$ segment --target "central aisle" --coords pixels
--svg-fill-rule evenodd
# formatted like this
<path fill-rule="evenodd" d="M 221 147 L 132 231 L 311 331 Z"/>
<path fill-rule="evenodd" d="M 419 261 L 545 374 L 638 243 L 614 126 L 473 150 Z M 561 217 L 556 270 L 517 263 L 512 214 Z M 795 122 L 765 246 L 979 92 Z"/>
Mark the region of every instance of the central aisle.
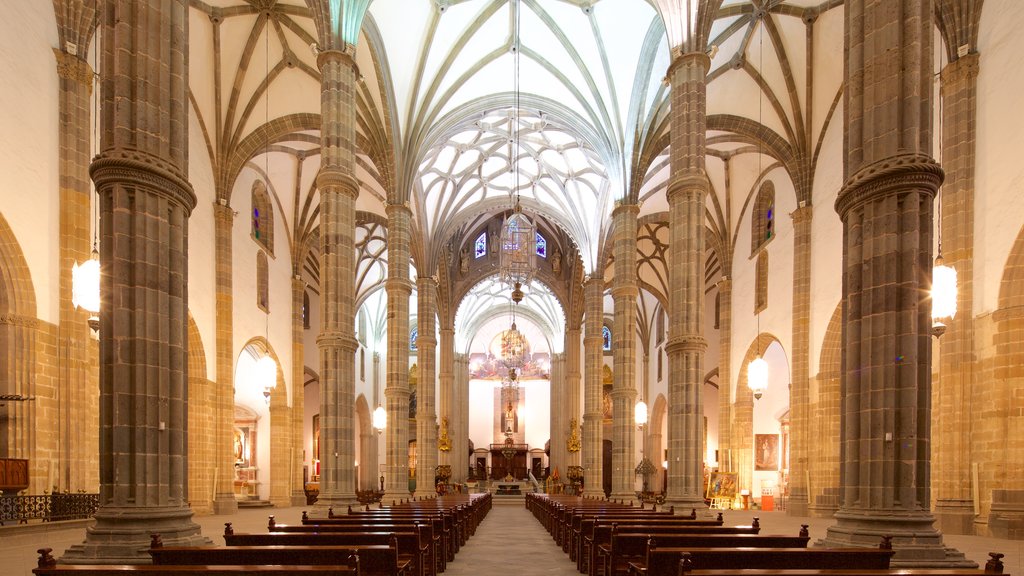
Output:
<path fill-rule="evenodd" d="M 554 575 L 567 576 L 578 573 L 574 564 L 558 546 L 537 520 L 525 508 L 524 502 L 516 505 L 506 504 L 495 504 L 464 547 L 460 549 L 453 562 L 449 563 L 443 576 L 479 576 L 483 574 L 508 574 L 514 576 L 527 576 Z"/>

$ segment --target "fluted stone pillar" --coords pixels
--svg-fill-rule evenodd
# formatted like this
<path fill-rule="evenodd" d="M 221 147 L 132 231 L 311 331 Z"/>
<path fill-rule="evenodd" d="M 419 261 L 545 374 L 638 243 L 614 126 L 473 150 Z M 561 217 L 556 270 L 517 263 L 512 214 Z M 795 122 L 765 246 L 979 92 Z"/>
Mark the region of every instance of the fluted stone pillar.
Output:
<path fill-rule="evenodd" d="M 718 467 L 720 472 L 733 472 L 731 453 L 731 434 L 733 399 L 733 387 L 731 371 L 731 344 L 732 332 L 731 311 L 732 285 L 731 278 L 727 275 L 721 278 L 718 283 L 719 311 L 719 378 L 719 448 Z M 723 261 L 723 270 L 730 271 L 730 266 Z"/>
<path fill-rule="evenodd" d="M 564 353 L 552 353 L 550 364 L 550 435 L 549 474 L 553 474 L 557 468 L 560 478 L 564 480 L 566 469 L 566 444 L 568 429 L 568 419 L 565 408 L 565 398 Z"/>
<path fill-rule="evenodd" d="M 62 362 L 57 375 L 57 386 L 60 399 L 60 417 L 53 420 L 64 423 L 60 430 L 42 431 L 42 438 L 54 433 L 62 450 L 60 475 L 54 478 L 64 490 L 96 490 L 98 483 L 98 473 L 93 455 L 97 452 L 97 374 L 90 368 L 91 340 L 86 311 L 74 308 L 72 301 L 72 266 L 89 260 L 91 253 L 91 191 L 88 170 L 92 150 L 90 134 L 90 100 L 94 78 L 92 69 L 84 58 L 93 30 L 89 29 L 85 38 L 74 38 L 81 44 L 76 55 L 54 48 L 59 79 L 58 113 L 60 205 L 59 218 L 59 279 L 60 323 L 57 355 Z M 27 418 L 33 407 L 27 403 L 7 403 L 2 419 L 13 417 L 12 434 L 0 432 L 3 442 L 0 451 L 5 457 L 33 459 L 28 451 L 29 439 L 36 435 L 35 427 L 39 420 Z M 33 396 L 31 378 L 24 378 L 14 370 L 0 377 L 4 382 L 24 382 L 23 389 L 17 392 L 0 389 L 0 393 Z M 12 346 L 11 350 L 23 350 Z"/>
<path fill-rule="evenodd" d="M 703 361 L 706 344 L 704 339 L 705 201 L 709 184 L 705 173 L 706 77 L 711 60 L 703 52 L 682 54 L 675 58 L 667 72 L 671 87 L 671 120 L 672 150 L 670 161 L 672 175 L 668 188 L 670 227 L 669 260 L 669 335 L 666 347 L 668 358 L 668 446 L 669 456 L 667 501 L 684 510 L 692 508 L 706 509 L 702 493 L 703 479 L 703 407 L 702 403 Z"/>
<path fill-rule="evenodd" d="M 467 354 L 454 353 L 454 364 L 453 407 L 456 418 L 452 430 L 453 435 L 452 442 L 453 446 L 452 450 L 453 480 L 459 482 L 464 482 L 467 478 L 470 462 L 468 441 L 469 437 L 468 411 L 469 411 L 468 391 L 469 379 L 469 362 Z"/>
<path fill-rule="evenodd" d="M 974 534 L 974 503 L 971 491 L 970 465 L 972 461 L 971 444 L 974 380 L 977 367 L 974 338 L 973 289 L 974 207 L 975 185 L 978 54 L 974 52 L 949 63 L 942 71 L 940 89 L 942 101 L 943 152 L 941 160 L 946 176 L 940 197 L 942 222 L 940 223 L 942 254 L 945 263 L 958 272 L 957 316 L 945 322 L 948 328 L 939 341 L 939 375 L 936 414 L 937 427 L 933 453 L 941 455 L 941 464 L 936 462 L 935 488 L 936 492 L 935 514 L 938 526 L 948 534 Z"/>
<path fill-rule="evenodd" d="M 880 3 L 867 0 L 851 0 L 845 3 L 845 180 L 835 205 L 843 224 L 843 352 L 841 382 L 841 501 L 836 524 L 829 528 L 824 544 L 874 546 L 882 535 L 892 535 L 896 554 L 891 563 L 895 567 L 920 565 L 967 566 L 962 554 L 945 548 L 930 511 L 931 369 L 930 301 L 928 295 L 932 265 L 933 200 L 944 175 L 931 156 L 932 63 L 933 5 L 929 0 L 903 0 Z"/>
<path fill-rule="evenodd" d="M 355 92 L 358 72 L 350 46 L 345 50 L 329 49 L 319 52 L 318 63 L 321 75 L 321 165 L 317 180 L 320 197 L 320 236 L 321 262 L 320 333 L 317 339 L 320 355 L 321 406 L 320 413 L 321 477 L 317 513 L 324 513 L 329 506 L 341 507 L 355 501 L 354 366 L 358 343 L 355 337 L 355 203 L 360 189 L 356 178 L 355 143 L 356 121 Z"/>
<path fill-rule="evenodd" d="M 225 200 L 214 205 L 215 245 L 215 318 L 216 326 L 215 349 L 216 375 L 215 393 L 214 452 L 215 478 L 213 510 L 215 514 L 222 515 L 234 514 L 237 510 L 237 501 L 234 495 L 235 462 L 233 448 L 234 395 L 233 320 L 232 228 L 234 220 L 234 212 Z"/>
<path fill-rule="evenodd" d="M 290 450 L 290 502 L 292 506 L 305 506 L 303 464 L 304 466 L 304 385 L 305 381 L 304 358 L 304 334 L 303 303 L 306 284 L 298 274 L 292 277 L 291 301 L 292 307 L 292 369 L 290 378 L 292 383 L 291 428 L 292 440 Z"/>
<path fill-rule="evenodd" d="M 614 267 L 612 294 L 614 299 L 613 364 L 612 478 L 611 497 L 616 499 L 631 500 L 635 498 L 635 451 L 637 430 L 634 421 L 634 406 L 636 402 L 636 303 L 639 292 L 636 271 L 636 259 L 637 217 L 640 207 L 636 204 L 621 204 L 612 212 Z"/>
<path fill-rule="evenodd" d="M 412 284 L 409 276 L 411 212 L 407 206 L 400 204 L 388 204 L 386 211 L 388 219 L 388 277 L 386 281 L 388 326 L 387 335 L 387 366 L 385 396 L 387 413 L 385 493 L 383 501 L 389 503 L 409 496 L 408 463 L 409 357 L 409 300 L 412 290 Z"/>
<path fill-rule="evenodd" d="M 86 541 L 67 550 L 63 563 L 146 563 L 150 534 L 159 533 L 168 545 L 207 545 L 187 503 L 187 446 L 188 219 L 197 201 L 188 180 L 188 6 L 184 0 L 141 4 L 123 0 L 104 3 L 101 19 L 103 128 L 100 153 L 89 168 L 100 198 L 101 298 L 100 325 L 100 498 L 94 526 L 87 529 Z M 138 90 L 137 86 L 152 86 L 160 89 Z"/>
<path fill-rule="evenodd" d="M 564 411 L 566 415 L 566 419 L 563 424 L 567 440 L 570 433 L 571 420 L 575 420 L 578 427 L 578 431 L 582 431 L 582 422 L 581 383 L 582 379 L 581 368 L 581 332 L 579 328 L 570 328 L 566 330 L 565 341 L 565 357 L 564 364 L 565 382 Z M 565 466 L 582 466 L 582 451 L 570 452 L 566 450 Z M 563 482 L 567 481 L 563 470 Z"/>
<path fill-rule="evenodd" d="M 457 472 L 454 466 L 452 450 L 455 446 L 455 430 L 458 424 L 458 416 L 454 412 L 454 328 L 443 324 L 439 331 L 439 364 L 438 369 L 439 391 L 440 395 L 438 405 L 438 411 L 442 418 L 448 417 L 448 427 L 447 431 L 451 442 L 451 449 L 439 452 L 439 465 L 452 465 L 452 481 L 453 483 Z"/>
<path fill-rule="evenodd" d="M 418 479 L 415 497 L 431 496 L 435 494 L 434 475 L 438 460 L 437 433 L 437 417 L 435 405 L 436 359 L 436 345 L 437 281 L 428 276 L 419 275 L 417 279 L 417 362 L 419 371 L 416 424 L 417 428 L 417 457 Z"/>
<path fill-rule="evenodd" d="M 792 358 L 790 392 L 789 485 L 790 496 L 787 505 L 787 515 L 804 517 L 808 516 L 808 495 L 809 447 L 812 439 L 810 431 L 810 325 L 811 303 L 811 240 L 812 206 L 802 206 L 792 213 L 794 232 L 793 297 L 792 330 Z"/>
<path fill-rule="evenodd" d="M 602 423 L 603 419 L 602 400 L 603 334 L 603 280 L 598 273 L 586 280 L 584 287 L 585 330 L 584 337 L 585 365 L 585 400 L 582 429 L 583 439 L 582 446 L 584 474 L 584 495 L 588 497 L 606 497 L 603 487 L 603 436 Z"/>

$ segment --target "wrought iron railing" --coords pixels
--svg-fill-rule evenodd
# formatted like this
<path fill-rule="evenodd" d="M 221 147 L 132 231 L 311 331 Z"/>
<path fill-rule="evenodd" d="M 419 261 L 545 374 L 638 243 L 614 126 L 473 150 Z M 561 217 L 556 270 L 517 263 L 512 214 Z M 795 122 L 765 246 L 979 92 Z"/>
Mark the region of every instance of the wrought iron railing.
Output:
<path fill-rule="evenodd" d="M 10 522 L 26 523 L 30 520 L 41 520 L 45 522 L 91 518 L 98 508 L 99 495 L 95 493 L 54 493 L 56 494 L 20 496 L 0 496 L 0 525 Z"/>

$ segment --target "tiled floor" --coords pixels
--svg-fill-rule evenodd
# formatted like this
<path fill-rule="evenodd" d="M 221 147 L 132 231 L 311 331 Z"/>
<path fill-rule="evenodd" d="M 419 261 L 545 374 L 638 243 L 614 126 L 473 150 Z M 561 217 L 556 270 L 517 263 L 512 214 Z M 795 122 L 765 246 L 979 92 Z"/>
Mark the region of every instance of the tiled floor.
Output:
<path fill-rule="evenodd" d="M 553 575 L 576 575 L 575 566 L 521 504 L 496 504 L 467 544 L 449 565 L 444 576 L 463 576 L 482 573 L 507 572 L 516 576 Z M 35 550 L 45 546 L 60 552 L 84 538 L 84 526 L 79 527 L 28 531 L 22 528 L 0 527 L 0 576 L 28 576 L 35 565 Z M 970 559 L 983 565 L 990 551 L 1005 553 L 1005 573 L 1017 576 L 1024 576 L 1024 542 L 969 536 L 946 535 L 945 543 L 965 553 Z M 262 531 L 266 529 L 267 516 L 272 513 L 280 523 L 299 523 L 303 508 L 242 510 L 234 516 L 203 516 L 194 519 L 215 543 L 222 544 L 223 522 L 230 521 L 237 531 Z M 791 517 L 782 512 L 754 512 L 728 511 L 725 516 L 728 524 L 749 524 L 753 516 L 759 516 L 764 534 L 796 534 L 802 524 L 809 524 L 812 540 L 823 537 L 832 520 Z"/>

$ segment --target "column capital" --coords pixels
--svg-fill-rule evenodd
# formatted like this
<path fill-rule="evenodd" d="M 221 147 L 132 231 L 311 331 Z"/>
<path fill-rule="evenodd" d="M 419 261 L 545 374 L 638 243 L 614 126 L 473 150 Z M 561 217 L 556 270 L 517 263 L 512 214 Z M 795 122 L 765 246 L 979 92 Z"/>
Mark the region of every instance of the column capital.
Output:
<path fill-rule="evenodd" d="M 316 178 L 316 185 L 322 195 L 326 192 L 337 191 L 347 194 L 354 199 L 358 198 L 359 185 L 358 181 L 354 175 L 336 166 L 322 166 Z"/>
<path fill-rule="evenodd" d="M 797 209 L 790 213 L 790 215 L 793 220 L 795 225 L 804 224 L 808 224 L 811 222 L 813 214 L 813 205 L 806 205 L 799 206 Z"/>
<path fill-rule="evenodd" d="M 614 284 L 610 291 L 614 299 L 617 300 L 621 298 L 632 299 L 636 299 L 639 295 L 639 289 L 636 284 L 634 277 L 633 282 L 628 284 Z M 623 279 L 623 281 L 629 281 L 624 279 Z"/>
<path fill-rule="evenodd" d="M 639 203 L 633 202 L 623 202 L 617 201 L 611 214 L 613 219 L 620 215 L 624 217 L 629 214 L 632 214 L 635 219 L 641 209 Z"/>
<path fill-rule="evenodd" d="M 706 172 L 703 170 L 696 171 L 690 170 L 673 175 L 668 185 L 667 198 L 669 202 L 673 201 L 676 197 L 683 196 L 687 194 L 706 194 L 709 187 L 709 181 Z"/>
<path fill-rule="evenodd" d="M 317 53 L 317 63 L 318 69 L 322 72 L 327 64 L 338 63 L 350 66 L 356 74 L 357 78 L 359 75 L 359 69 L 355 59 L 355 46 L 350 44 L 346 44 L 343 49 L 322 50 Z"/>
<path fill-rule="evenodd" d="M 674 56 L 666 72 L 666 79 L 671 83 L 672 76 L 681 68 L 700 67 L 702 74 L 702 78 L 705 76 L 710 68 L 711 62 L 709 55 L 703 52 L 687 52 L 685 53 L 672 51 Z"/>
<path fill-rule="evenodd" d="M 943 169 L 928 155 L 911 153 L 892 156 L 864 167 L 849 177 L 838 195 L 834 208 L 844 222 L 850 211 L 876 199 L 911 189 L 923 190 L 934 197 L 944 178 Z"/>
<path fill-rule="evenodd" d="M 355 338 L 348 334 L 336 332 L 321 332 L 316 339 L 317 344 L 321 349 L 328 348 L 338 348 L 353 355 L 358 349 L 359 343 Z"/>
<path fill-rule="evenodd" d="M 431 289 L 436 290 L 438 286 L 438 280 L 434 276 L 418 275 L 416 283 L 418 289 Z"/>
<path fill-rule="evenodd" d="M 666 353 L 671 354 L 678 352 L 683 352 L 692 351 L 703 352 L 707 347 L 707 341 L 703 336 L 695 335 L 685 335 L 683 336 L 669 337 L 665 347 Z"/>
<path fill-rule="evenodd" d="M 192 188 L 186 177 L 173 165 L 159 158 L 138 150 L 115 149 L 105 151 L 93 161 L 90 167 L 90 174 L 98 191 L 117 185 L 137 186 L 180 206 L 190 215 L 196 205 L 197 200 Z"/>
<path fill-rule="evenodd" d="M 388 277 L 385 281 L 385 289 L 390 299 L 393 293 L 396 296 L 409 296 L 412 292 L 413 288 L 413 284 L 411 280 L 407 278 L 393 277 Z"/>
<path fill-rule="evenodd" d="M 412 212 L 408 202 L 397 203 L 389 202 L 385 204 L 385 213 L 389 220 L 391 219 L 393 214 L 403 214 L 410 217 Z"/>
<path fill-rule="evenodd" d="M 54 57 L 55 55 L 58 76 L 62 79 L 75 81 L 81 84 L 87 88 L 89 94 L 91 94 L 93 85 L 94 75 L 94 71 L 88 62 L 82 58 L 57 48 L 53 48 Z"/>
<path fill-rule="evenodd" d="M 979 55 L 976 51 L 949 63 L 940 71 L 940 88 L 943 93 L 950 87 L 964 81 L 975 81 L 979 72 Z"/>
<path fill-rule="evenodd" d="M 214 213 L 215 221 L 224 224 L 231 225 L 236 214 L 228 204 L 226 198 L 222 203 L 219 201 L 214 202 Z"/>

